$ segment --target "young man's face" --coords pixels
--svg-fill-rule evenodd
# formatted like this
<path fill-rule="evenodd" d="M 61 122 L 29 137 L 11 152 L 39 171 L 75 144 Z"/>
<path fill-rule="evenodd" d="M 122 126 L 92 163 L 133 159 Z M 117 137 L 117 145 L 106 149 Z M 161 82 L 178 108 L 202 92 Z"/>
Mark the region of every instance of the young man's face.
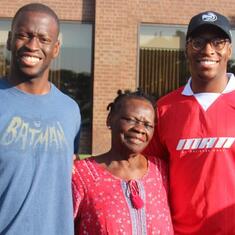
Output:
<path fill-rule="evenodd" d="M 48 76 L 49 68 L 51 60 L 57 56 L 59 52 L 58 30 L 58 26 L 55 19 L 51 16 L 45 13 L 39 12 L 22 12 L 17 18 L 13 26 L 12 30 L 9 34 L 8 41 L 8 48 L 12 54 L 12 69 L 14 73 L 19 73 L 22 77 L 30 79 L 39 77 Z"/>
<path fill-rule="evenodd" d="M 219 79 L 225 76 L 227 69 L 227 63 L 231 56 L 232 51 L 231 44 L 222 31 L 212 26 L 208 26 L 198 30 L 191 38 L 187 44 L 186 49 L 186 54 L 188 61 L 191 74 L 193 79 L 196 80 L 198 79 L 206 82 L 212 79 L 217 78 Z M 194 45 L 198 45 L 200 41 L 205 42 L 203 47 L 200 49 L 195 49 Z M 214 45 L 218 42 L 222 43 L 217 49 Z"/>

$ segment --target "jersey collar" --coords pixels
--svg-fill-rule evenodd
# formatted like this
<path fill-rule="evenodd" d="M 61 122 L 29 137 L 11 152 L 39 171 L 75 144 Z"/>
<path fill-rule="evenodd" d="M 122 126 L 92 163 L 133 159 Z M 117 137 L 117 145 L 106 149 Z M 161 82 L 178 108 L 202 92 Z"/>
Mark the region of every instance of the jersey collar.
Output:
<path fill-rule="evenodd" d="M 222 93 L 227 93 L 235 90 L 235 78 L 234 74 L 230 73 L 227 73 L 227 75 L 229 79 L 229 81 L 227 85 L 223 91 Z M 192 90 L 190 85 L 191 83 L 191 77 L 190 77 L 182 92 L 182 95 L 189 96 L 195 95 L 194 94 Z"/>

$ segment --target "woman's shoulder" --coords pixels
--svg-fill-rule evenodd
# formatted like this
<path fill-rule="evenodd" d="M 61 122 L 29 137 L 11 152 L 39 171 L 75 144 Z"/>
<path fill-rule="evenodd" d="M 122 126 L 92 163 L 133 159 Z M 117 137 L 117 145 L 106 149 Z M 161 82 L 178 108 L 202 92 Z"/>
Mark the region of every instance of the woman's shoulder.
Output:
<path fill-rule="evenodd" d="M 83 166 L 89 164 L 95 164 L 93 163 L 94 161 L 94 157 L 92 156 L 82 159 L 78 159 L 80 158 L 75 159 L 73 164 L 74 166 L 74 167 L 78 168 L 79 166 Z"/>
<path fill-rule="evenodd" d="M 79 174 L 84 175 L 82 174 L 87 174 L 88 170 L 89 169 L 95 164 L 94 159 L 94 157 L 88 157 L 88 158 L 80 160 L 81 159 L 78 159 L 74 160 L 73 167 L 73 175 L 77 175 Z"/>
<path fill-rule="evenodd" d="M 95 157 L 92 156 L 85 159 L 79 160 L 75 160 L 73 166 L 73 180 L 88 181 L 93 182 L 98 180 L 99 178 L 100 180 L 100 171 L 98 166 L 95 160 Z"/>

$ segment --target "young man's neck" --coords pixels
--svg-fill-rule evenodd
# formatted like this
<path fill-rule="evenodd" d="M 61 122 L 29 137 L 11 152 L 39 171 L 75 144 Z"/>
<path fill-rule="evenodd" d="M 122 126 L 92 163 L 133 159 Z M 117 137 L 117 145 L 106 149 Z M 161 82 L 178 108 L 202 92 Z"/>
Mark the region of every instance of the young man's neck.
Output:
<path fill-rule="evenodd" d="M 12 78 L 13 77 L 10 77 L 6 78 L 10 84 L 14 86 L 18 89 L 30 94 L 41 95 L 47 94 L 50 90 L 51 89 L 51 85 L 49 81 L 47 80 L 44 81 L 44 80 L 33 79 L 25 80 L 20 81 Z"/>
<path fill-rule="evenodd" d="M 226 74 L 223 78 L 216 78 L 209 80 L 205 80 L 198 78 L 193 78 L 192 76 L 192 80 L 190 85 L 193 92 L 194 93 L 222 93 L 226 87 L 228 83 L 229 79 Z"/>
<path fill-rule="evenodd" d="M 18 89 L 23 91 L 27 93 L 38 95 L 42 95 L 46 94 L 50 91 L 51 87 L 51 85 L 49 81 L 48 80 L 48 73 L 47 73 L 40 77 L 30 78 L 25 77 L 22 75 L 15 75 L 14 73 L 10 73 L 8 77 L 6 78 L 10 84 L 14 86 Z"/>

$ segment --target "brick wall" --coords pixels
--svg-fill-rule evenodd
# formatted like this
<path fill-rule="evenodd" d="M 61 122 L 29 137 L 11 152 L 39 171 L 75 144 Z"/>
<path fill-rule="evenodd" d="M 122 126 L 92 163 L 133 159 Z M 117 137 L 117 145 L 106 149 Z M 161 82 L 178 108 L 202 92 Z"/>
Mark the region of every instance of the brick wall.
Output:
<path fill-rule="evenodd" d="M 5 17 L 6 18 L 13 17 L 13 16 L 18 8 L 28 3 L 37 2 L 39 2 L 47 5 L 51 7 L 58 15 L 60 19 L 65 20 L 71 20 L 90 21 L 94 21 L 94 8 L 95 0 L 39 0 L 35 1 L 29 0 L 1 0 L 0 3 L 1 4 L 0 11 L 0 17 Z"/>

